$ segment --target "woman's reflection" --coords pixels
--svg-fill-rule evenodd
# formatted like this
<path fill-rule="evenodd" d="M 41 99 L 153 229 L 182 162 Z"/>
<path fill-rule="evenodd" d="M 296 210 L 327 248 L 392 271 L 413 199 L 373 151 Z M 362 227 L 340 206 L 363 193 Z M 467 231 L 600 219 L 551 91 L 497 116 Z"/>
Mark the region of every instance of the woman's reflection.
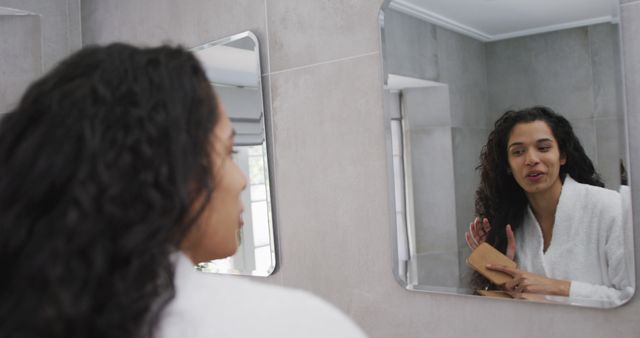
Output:
<path fill-rule="evenodd" d="M 471 250 L 480 243 L 486 241 L 518 263 L 518 270 L 499 266 L 488 266 L 491 270 L 502 271 L 514 278 L 499 287 L 520 297 L 524 294 L 538 294 L 564 296 L 579 299 L 597 300 L 621 304 L 633 294 L 633 283 L 625 263 L 623 216 L 621 198 L 618 192 L 606 189 L 567 120 L 546 107 L 534 107 L 518 111 L 509 111 L 497 120 L 480 157 L 481 183 L 476 192 L 475 210 L 478 216 L 470 225 L 470 230 L 464 235 Z M 474 287 L 485 288 L 489 283 L 477 274 L 472 282 Z"/>

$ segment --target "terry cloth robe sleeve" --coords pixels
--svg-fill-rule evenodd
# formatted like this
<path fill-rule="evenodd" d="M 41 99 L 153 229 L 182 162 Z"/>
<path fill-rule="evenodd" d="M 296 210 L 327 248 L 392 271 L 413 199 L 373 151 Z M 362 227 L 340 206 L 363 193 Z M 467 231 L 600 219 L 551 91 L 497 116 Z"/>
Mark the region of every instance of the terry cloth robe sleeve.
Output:
<path fill-rule="evenodd" d="M 634 292 L 634 288 L 626 256 L 632 254 L 625 250 L 625 233 L 621 198 L 619 193 L 606 189 L 578 183 L 567 176 L 564 182 L 557 209 L 551 242 L 546 252 L 543 252 L 543 239 L 539 224 L 529 207 L 526 213 L 522 225 L 516 233 L 517 249 L 517 260 L 521 269 L 553 278 L 571 281 L 569 298 L 577 300 L 594 300 L 605 306 L 619 305 L 629 299 Z"/>

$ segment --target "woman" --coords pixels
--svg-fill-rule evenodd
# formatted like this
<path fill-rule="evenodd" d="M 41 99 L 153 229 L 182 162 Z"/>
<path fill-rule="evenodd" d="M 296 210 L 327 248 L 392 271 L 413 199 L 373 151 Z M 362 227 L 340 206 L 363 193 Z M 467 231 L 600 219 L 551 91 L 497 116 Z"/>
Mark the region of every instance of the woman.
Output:
<path fill-rule="evenodd" d="M 329 305 L 305 293 L 264 286 L 226 276 L 205 275 L 194 270 L 192 264 L 233 255 L 238 245 L 237 232 L 242 223 L 240 195 L 247 181 L 231 157 L 234 134 L 229 121 L 195 57 L 184 49 L 169 47 L 142 49 L 120 44 L 103 47 L 89 47 L 74 54 L 28 88 L 18 106 L 4 117 L 0 125 L 0 260 L 6 276 L 0 280 L 0 337 L 30 337 L 245 336 L 274 336 L 282 333 L 328 335 L 338 332 L 350 336 L 361 336 L 359 329 Z M 292 326 L 281 321 L 298 320 Z M 267 322 L 271 325 L 246 325 Z"/>
<path fill-rule="evenodd" d="M 518 270 L 501 266 L 489 266 L 487 268 L 509 274 L 514 278 L 502 286 L 506 291 L 563 296 L 579 299 L 592 299 L 620 304 L 634 294 L 631 278 L 625 263 L 621 198 L 617 192 L 601 188 L 604 186 L 567 120 L 546 107 L 535 107 L 518 111 L 508 111 L 497 121 L 481 154 L 481 182 L 476 194 L 476 212 L 479 216 L 470 225 L 470 231 L 464 235 L 471 250 L 485 240 L 519 264 Z"/>

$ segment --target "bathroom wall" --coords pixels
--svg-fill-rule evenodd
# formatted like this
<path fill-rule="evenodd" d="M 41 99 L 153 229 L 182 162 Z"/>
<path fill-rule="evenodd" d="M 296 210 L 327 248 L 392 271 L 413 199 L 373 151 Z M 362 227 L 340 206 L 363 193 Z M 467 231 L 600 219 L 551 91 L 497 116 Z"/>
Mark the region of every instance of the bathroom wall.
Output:
<path fill-rule="evenodd" d="M 49 69 L 56 63 L 67 55 L 81 46 L 80 0 L 0 0 L 0 7 L 7 7 L 32 12 L 40 15 L 42 23 L 43 47 L 43 63 L 45 71 Z"/>
<path fill-rule="evenodd" d="M 406 105 L 409 116 L 421 114 L 426 118 L 437 115 L 441 118 L 431 118 L 421 126 L 421 138 L 413 148 L 414 159 L 427 164 L 438 163 L 438 168 L 447 172 L 434 176 L 428 166 L 422 165 L 422 170 L 413 170 L 416 225 L 417 268 L 424 284 L 438 286 L 467 287 L 470 270 L 464 261 L 469 252 L 463 236 L 474 216 L 474 192 L 479 183 L 479 176 L 475 169 L 479 161 L 480 146 L 486 141 L 488 117 L 487 103 L 488 97 L 486 54 L 484 43 L 393 10 L 388 10 L 384 16 L 384 35 L 386 68 L 384 72 L 439 82 L 448 86 L 446 113 L 440 113 L 442 109 L 434 109 L 434 95 L 423 94 L 410 105 Z M 458 265 L 456 270 L 449 268 L 452 263 Z M 433 200 L 437 204 L 420 203 Z M 448 196 L 454 193 L 453 204 Z M 452 281 L 451 274 L 455 275 Z"/>
<path fill-rule="evenodd" d="M 415 248 L 414 254 L 409 263 L 411 267 L 408 280 L 414 284 L 455 288 L 459 287 L 458 231 L 456 231 L 456 210 L 455 189 L 451 189 L 451 182 L 455 182 L 449 87 L 445 85 L 437 85 L 427 87 L 406 89 L 402 91 L 405 150 L 408 170 L 405 179 L 407 187 L 407 223 L 413 236 Z"/>
<path fill-rule="evenodd" d="M 81 46 L 80 26 L 80 0 L 51 0 L 47 1 L 33 0 L 0 0 L 0 7 L 6 7 L 30 12 L 35 15 L 15 16 L 0 16 L 0 38 L 2 42 L 0 46 L 0 115 L 8 110 L 16 104 L 27 85 L 45 71 L 49 70 L 56 62 Z"/>
<path fill-rule="evenodd" d="M 623 79 L 623 100 L 626 113 L 626 137 L 628 144 L 630 186 L 631 188 L 634 230 L 633 235 L 635 250 L 635 264 L 636 286 L 640 280 L 640 181 L 640 133 L 636 132 L 640 129 L 640 96 L 636 95 L 640 92 L 640 39 L 640 0 L 621 0 L 620 12 L 621 18 L 621 40 Z M 617 310 L 621 317 L 628 317 L 628 322 L 617 321 L 610 323 L 610 327 L 617 327 L 627 336 L 637 335 L 640 331 L 640 326 L 629 323 L 640 314 L 640 302 L 637 291 L 635 296 L 626 307 Z"/>
<path fill-rule="evenodd" d="M 41 23 L 39 17 L 34 15 L 24 15 L 18 16 L 0 15 L 0 30 L 3 42 L 0 48 L 0 74 L 2 74 L 2 86 L 0 86 L 0 116 L 14 107 L 27 86 L 31 82 L 42 72 L 41 33 Z"/>
<path fill-rule="evenodd" d="M 483 43 L 463 35 L 438 27 L 437 31 L 438 43 L 438 66 L 440 70 L 439 82 L 445 83 L 449 86 L 452 121 L 453 163 L 457 237 L 457 241 L 460 287 L 467 287 L 471 270 L 466 263 L 466 259 L 469 255 L 469 250 L 464 238 L 464 234 L 475 214 L 474 209 L 474 192 L 479 183 L 479 174 L 475 169 L 479 161 L 480 150 L 486 139 L 487 131 L 487 81 L 485 53 L 485 47 Z"/>
<path fill-rule="evenodd" d="M 586 152 L 598 169 L 607 187 L 616 190 L 620 184 L 620 160 L 625 151 L 621 144 L 619 125 L 622 115 L 622 98 L 620 84 L 620 57 L 618 53 L 619 37 L 617 25 L 605 23 L 588 26 L 487 43 L 487 69 L 489 89 L 489 103 L 490 121 L 494 121 L 507 109 L 518 109 L 535 105 L 547 105 L 570 120 Z"/>
<path fill-rule="evenodd" d="M 347 313 L 373 337 L 460 337 L 464 336 L 511 337 L 637 337 L 640 332 L 640 302 L 635 299 L 621 308 L 610 310 L 586 309 L 490 299 L 409 292 L 399 287 L 392 274 L 391 237 L 387 204 L 387 177 L 383 122 L 381 65 L 377 15 L 381 0 L 291 1 L 260 0 L 190 1 L 150 0 L 82 0 L 83 38 L 85 43 L 121 41 L 149 44 L 171 41 L 191 46 L 248 29 L 256 32 L 262 45 L 267 105 L 271 112 L 275 154 L 275 176 L 280 262 L 279 272 L 270 277 L 256 281 L 306 289 L 324 297 Z M 630 130 L 640 130 L 640 76 L 640 1 L 623 0 L 622 19 L 626 96 Z M 640 168 L 640 133 L 630 133 L 631 168 Z M 640 196 L 640 183 L 633 181 L 633 194 Z M 634 210 L 640 210 L 640 199 L 634 199 Z M 640 224 L 640 212 L 635 212 L 635 225 Z"/>

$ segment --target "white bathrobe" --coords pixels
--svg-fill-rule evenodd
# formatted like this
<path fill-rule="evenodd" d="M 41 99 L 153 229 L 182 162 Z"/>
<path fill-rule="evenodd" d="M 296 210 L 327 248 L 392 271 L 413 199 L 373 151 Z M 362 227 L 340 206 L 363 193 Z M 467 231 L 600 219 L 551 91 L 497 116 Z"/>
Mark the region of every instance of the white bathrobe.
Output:
<path fill-rule="evenodd" d="M 577 182 L 567 175 L 564 181 L 556 213 L 551 242 L 546 252 L 542 252 L 544 244 L 540 226 L 531 209 L 527 207 L 522 225 L 515 234 L 517 247 L 516 259 L 519 267 L 523 270 L 553 278 L 571 281 L 570 300 L 586 300 L 585 304 L 593 305 L 593 300 L 603 306 L 613 306 L 622 304 L 633 295 L 634 283 L 628 262 L 628 256 L 634 254 L 625 249 L 625 229 L 621 197 L 618 192 Z"/>
<path fill-rule="evenodd" d="M 210 274 L 196 271 L 191 262 L 183 253 L 178 252 L 172 256 L 175 266 L 175 298 L 166 306 L 161 315 L 155 334 L 157 338 L 255 337 L 365 337 L 364 333 L 345 315 L 331 304 L 305 291 L 285 288 L 258 282 L 245 278 L 234 276 Z"/>

